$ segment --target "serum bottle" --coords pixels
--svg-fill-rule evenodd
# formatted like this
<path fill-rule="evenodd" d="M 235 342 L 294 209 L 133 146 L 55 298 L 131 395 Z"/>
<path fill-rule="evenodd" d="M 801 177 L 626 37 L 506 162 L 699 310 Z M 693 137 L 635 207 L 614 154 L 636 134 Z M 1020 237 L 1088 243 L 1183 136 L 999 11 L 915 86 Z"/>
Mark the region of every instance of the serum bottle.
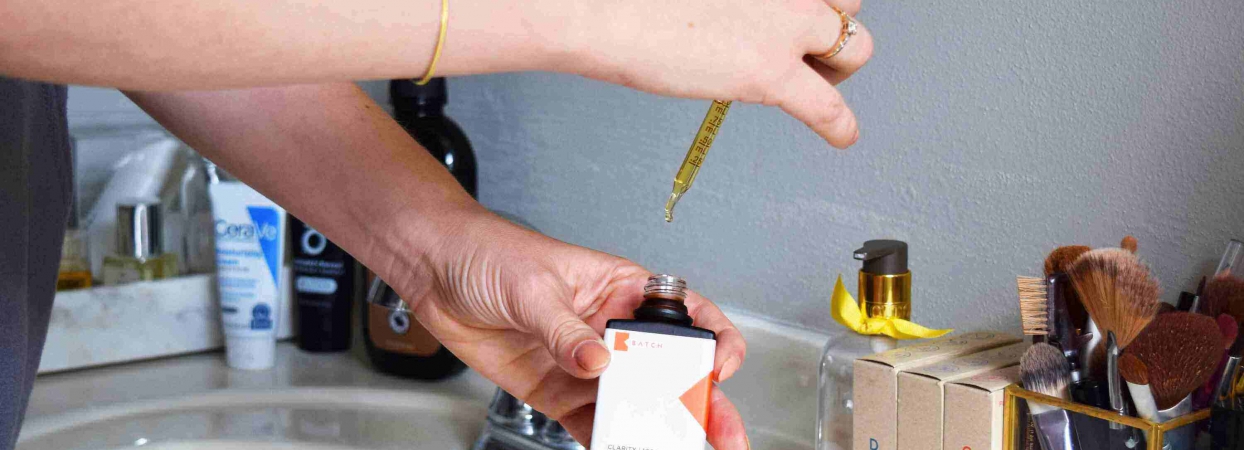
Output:
<path fill-rule="evenodd" d="M 134 282 L 160 280 L 177 276 L 177 258 L 175 254 L 163 252 L 163 223 L 160 203 L 153 199 L 134 199 L 118 203 L 117 216 L 116 254 L 106 256 L 103 261 L 102 271 L 104 285 L 116 285 Z"/>
<path fill-rule="evenodd" d="M 634 312 L 635 319 L 607 321 L 604 341 L 611 353 L 611 362 L 600 377 L 591 445 L 591 450 L 630 449 L 703 450 L 705 443 L 711 381 L 716 345 L 715 334 L 711 331 L 695 327 L 684 302 L 687 296 L 685 280 L 671 275 L 652 275 L 644 286 L 644 300 Z"/>
<path fill-rule="evenodd" d="M 897 340 L 883 335 L 865 336 L 844 327 L 829 339 L 823 351 L 819 369 L 818 396 L 818 418 L 816 426 L 816 450 L 838 450 L 852 448 L 853 434 L 853 366 L 855 359 L 897 348 Z M 893 318 L 910 320 L 912 311 L 911 294 L 911 273 L 908 267 L 908 247 L 905 242 L 894 240 L 870 240 L 853 252 L 853 258 L 862 262 L 858 278 L 858 288 L 862 316 L 872 318 Z"/>

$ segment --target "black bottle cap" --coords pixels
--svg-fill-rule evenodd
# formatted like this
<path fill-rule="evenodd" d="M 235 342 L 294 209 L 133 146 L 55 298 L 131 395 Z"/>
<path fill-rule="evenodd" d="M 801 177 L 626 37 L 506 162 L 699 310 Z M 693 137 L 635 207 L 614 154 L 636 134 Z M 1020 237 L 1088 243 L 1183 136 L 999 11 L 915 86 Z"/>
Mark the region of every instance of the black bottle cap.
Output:
<path fill-rule="evenodd" d="M 426 85 L 416 85 L 416 80 L 406 79 L 390 80 L 390 95 L 391 101 L 394 105 L 411 106 L 443 106 L 447 101 L 447 87 L 445 79 L 440 77 L 431 79 Z"/>
<path fill-rule="evenodd" d="M 896 275 L 908 273 L 907 259 L 907 245 L 904 241 L 890 240 L 871 240 L 865 242 L 862 248 L 855 250 L 854 259 L 864 261 L 862 271 L 873 274 L 882 275 Z"/>

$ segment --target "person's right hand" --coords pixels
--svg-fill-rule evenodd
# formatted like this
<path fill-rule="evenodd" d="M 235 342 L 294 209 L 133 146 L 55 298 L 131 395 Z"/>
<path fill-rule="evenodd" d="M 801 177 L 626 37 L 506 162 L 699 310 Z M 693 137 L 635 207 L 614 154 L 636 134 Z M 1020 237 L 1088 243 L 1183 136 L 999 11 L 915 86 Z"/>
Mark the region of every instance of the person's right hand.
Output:
<path fill-rule="evenodd" d="M 435 245 L 416 250 L 422 263 L 414 269 L 387 268 L 382 276 L 409 303 L 420 323 L 466 364 L 508 392 L 560 423 L 585 446 L 591 442 L 598 377 L 606 368 L 611 354 L 601 337 L 608 320 L 633 318 L 632 311 L 641 303 L 643 287 L 651 272 L 626 259 L 564 243 L 522 228 L 477 207 L 444 213 L 439 226 L 425 226 L 416 231 L 421 236 L 442 236 Z M 728 379 L 743 365 L 747 346 L 739 331 L 715 304 L 693 291 L 688 291 L 686 304 L 696 326 L 715 331 L 717 340 L 713 372 L 715 383 Z M 714 385 L 711 391 L 706 437 L 715 450 L 747 450 L 749 446 L 742 417 L 728 398 Z"/>
<path fill-rule="evenodd" d="M 775 105 L 802 121 L 835 147 L 844 148 L 856 142 L 859 134 L 856 118 L 834 86 L 850 76 L 870 58 L 873 48 L 871 36 L 861 24 L 840 53 L 831 58 L 819 58 L 835 47 L 842 29 L 841 17 L 829 5 L 834 5 L 853 17 L 860 9 L 860 0 L 635 0 L 627 1 L 576 2 L 577 15 L 569 39 L 580 44 L 567 71 L 653 93 L 680 97 L 727 100 Z"/>

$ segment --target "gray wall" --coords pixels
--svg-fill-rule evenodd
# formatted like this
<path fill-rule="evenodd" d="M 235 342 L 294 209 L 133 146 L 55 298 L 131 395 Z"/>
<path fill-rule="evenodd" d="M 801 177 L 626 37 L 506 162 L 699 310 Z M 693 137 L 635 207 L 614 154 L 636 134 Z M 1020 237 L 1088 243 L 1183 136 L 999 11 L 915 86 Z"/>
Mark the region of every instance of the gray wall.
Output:
<path fill-rule="evenodd" d="M 1018 327 L 1014 275 L 1039 273 L 1045 253 L 1059 244 L 1115 245 L 1127 232 L 1139 238 L 1142 256 L 1152 264 L 1169 300 L 1216 264 L 1226 238 L 1244 236 L 1244 9 L 1237 0 L 1046 2 L 973 0 L 939 3 L 866 0 L 861 18 L 876 36 L 876 56 L 862 72 L 841 87 L 863 124 L 861 142 L 849 151 L 834 150 L 797 122 L 773 108 L 736 104 L 693 190 L 683 199 L 672 224 L 663 223 L 661 211 L 672 177 L 709 103 L 657 97 L 571 76 L 540 74 L 484 76 L 452 80 L 450 113 L 470 135 L 479 157 L 482 202 L 491 207 L 517 213 L 554 237 L 631 258 L 652 269 L 684 275 L 695 288 L 724 304 L 816 329 L 832 327 L 827 304 L 834 276 L 842 272 L 852 292 L 857 265 L 850 253 L 865 239 L 887 237 L 910 242 L 917 321 L 934 327 Z"/>
<path fill-rule="evenodd" d="M 631 258 L 655 270 L 680 274 L 717 302 L 815 329 L 830 330 L 828 299 L 834 276 L 842 272 L 852 292 L 857 265 L 849 254 L 867 238 L 902 238 L 911 244 L 917 321 L 934 327 L 1018 327 L 1013 275 L 1038 273 L 1045 253 L 1059 244 L 1115 245 L 1125 233 L 1135 234 L 1170 298 L 1213 268 L 1227 238 L 1244 236 L 1244 14 L 1238 0 L 1181 1 L 966 1 L 938 3 L 866 0 L 861 18 L 877 38 L 877 55 L 859 75 L 841 87 L 863 123 L 861 143 L 847 152 L 831 149 L 799 123 L 772 108 L 736 104 L 695 187 L 682 202 L 672 225 L 662 222 L 661 209 L 676 169 L 709 103 L 656 97 L 566 75 L 528 74 L 471 77 L 451 81 L 451 112 L 474 142 L 480 166 L 481 200 L 490 207 L 519 214 L 553 237 Z M 152 123 L 116 91 L 76 88 L 70 94 L 70 121 L 78 128 Z M 384 103 L 384 83 L 362 84 Z"/>

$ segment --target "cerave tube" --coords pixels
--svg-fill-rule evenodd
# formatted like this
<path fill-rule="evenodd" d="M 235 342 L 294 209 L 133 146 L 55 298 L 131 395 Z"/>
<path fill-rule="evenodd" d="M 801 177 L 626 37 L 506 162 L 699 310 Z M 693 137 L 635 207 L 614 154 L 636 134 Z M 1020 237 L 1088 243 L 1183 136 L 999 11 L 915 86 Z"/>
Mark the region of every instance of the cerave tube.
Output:
<path fill-rule="evenodd" d="M 239 369 L 258 370 L 270 368 L 274 363 L 276 322 L 278 315 L 277 307 L 280 291 L 285 239 L 285 210 L 243 183 L 234 180 L 209 185 L 214 223 L 217 269 L 217 280 L 223 327 L 226 339 L 226 355 L 228 366 Z"/>

